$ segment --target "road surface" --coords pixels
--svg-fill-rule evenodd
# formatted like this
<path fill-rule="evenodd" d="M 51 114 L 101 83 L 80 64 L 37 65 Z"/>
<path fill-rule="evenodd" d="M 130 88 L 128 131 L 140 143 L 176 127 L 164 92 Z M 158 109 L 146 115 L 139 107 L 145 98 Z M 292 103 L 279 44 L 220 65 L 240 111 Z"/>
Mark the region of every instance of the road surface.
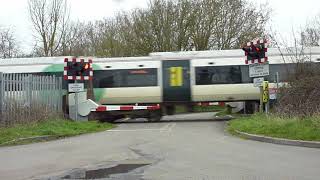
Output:
<path fill-rule="evenodd" d="M 104 132 L 79 136 L 55 141 L 20 146 L 0 148 L 0 179 L 79 179 L 91 178 L 132 180 L 136 179 L 169 180 L 270 180 L 318 180 L 320 176 L 320 149 L 286 146 L 246 140 L 234 137 L 225 132 L 226 122 L 211 121 L 213 113 L 202 113 L 193 115 L 182 115 L 165 118 L 166 122 L 156 123 L 119 123 L 117 128 Z"/>

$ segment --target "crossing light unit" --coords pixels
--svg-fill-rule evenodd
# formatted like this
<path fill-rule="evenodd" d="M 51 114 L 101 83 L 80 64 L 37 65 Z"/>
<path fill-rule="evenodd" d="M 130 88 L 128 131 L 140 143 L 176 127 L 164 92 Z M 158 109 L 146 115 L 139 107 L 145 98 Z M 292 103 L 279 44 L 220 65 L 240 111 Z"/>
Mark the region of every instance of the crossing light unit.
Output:
<path fill-rule="evenodd" d="M 241 49 L 244 51 L 245 51 L 246 60 L 245 61 L 246 64 L 249 64 L 249 62 L 254 63 L 263 63 L 268 61 L 267 52 L 267 40 L 255 40 L 257 41 L 249 42 L 248 42 L 246 46 Z"/>
<path fill-rule="evenodd" d="M 269 82 L 267 81 L 263 81 L 263 87 L 262 85 L 263 93 L 263 98 L 262 98 L 264 103 L 267 103 L 269 100 Z"/>
<path fill-rule="evenodd" d="M 92 80 L 93 76 L 92 61 L 91 59 L 84 60 L 86 59 L 69 58 L 65 58 L 64 61 L 65 64 L 64 69 L 64 79 L 67 80 Z"/>

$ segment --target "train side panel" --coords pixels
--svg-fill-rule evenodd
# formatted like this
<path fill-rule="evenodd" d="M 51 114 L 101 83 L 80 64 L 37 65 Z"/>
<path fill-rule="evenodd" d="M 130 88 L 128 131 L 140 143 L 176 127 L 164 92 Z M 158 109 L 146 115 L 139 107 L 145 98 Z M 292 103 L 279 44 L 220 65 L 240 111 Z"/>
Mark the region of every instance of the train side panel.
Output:
<path fill-rule="evenodd" d="M 253 87 L 253 84 L 222 84 L 218 85 L 206 85 L 192 86 L 192 100 L 196 102 L 209 101 L 232 101 L 251 100 L 258 100 L 259 98 L 259 88 L 255 87 Z"/>
<path fill-rule="evenodd" d="M 95 90 L 95 93 L 97 101 L 101 104 L 125 104 L 146 103 L 160 103 L 162 100 L 161 94 L 161 90 L 160 86 L 157 86 L 153 87 L 142 87 L 112 88 Z"/>

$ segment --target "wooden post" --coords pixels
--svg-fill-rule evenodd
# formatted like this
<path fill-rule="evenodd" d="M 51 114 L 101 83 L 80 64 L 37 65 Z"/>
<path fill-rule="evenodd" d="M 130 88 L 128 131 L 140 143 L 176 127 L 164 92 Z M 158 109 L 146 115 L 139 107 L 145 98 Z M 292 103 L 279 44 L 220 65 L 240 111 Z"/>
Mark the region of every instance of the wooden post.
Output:
<path fill-rule="evenodd" d="M 260 101 L 259 112 L 262 113 L 263 111 L 263 87 L 261 86 L 259 87 L 260 91 Z"/>
<path fill-rule="evenodd" d="M 4 85 L 4 81 L 3 74 L 4 73 L 0 72 L 0 124 L 1 126 L 1 121 L 2 121 L 4 120 L 3 115 L 4 101 L 3 103 L 4 99 L 4 90 L 5 92 Z"/>
<path fill-rule="evenodd" d="M 87 93 L 87 99 L 91 99 L 91 100 L 95 101 L 93 87 L 93 80 L 88 80 Z"/>

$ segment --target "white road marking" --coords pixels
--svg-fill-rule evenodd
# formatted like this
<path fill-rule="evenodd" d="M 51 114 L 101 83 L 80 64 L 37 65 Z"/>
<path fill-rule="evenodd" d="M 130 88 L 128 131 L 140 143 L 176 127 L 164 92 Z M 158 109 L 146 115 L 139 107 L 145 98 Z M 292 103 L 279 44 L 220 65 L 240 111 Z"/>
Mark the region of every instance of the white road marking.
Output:
<path fill-rule="evenodd" d="M 165 129 L 169 128 L 170 124 L 166 124 L 166 125 L 159 129 L 162 130 L 167 130 Z"/>
<path fill-rule="evenodd" d="M 168 129 L 169 132 L 173 131 L 172 130 L 176 125 L 176 123 L 171 123 L 173 124 L 169 124 Z"/>
<path fill-rule="evenodd" d="M 109 130 L 106 132 L 131 132 L 146 131 L 161 131 L 161 129 L 133 129 L 131 130 Z"/>
<path fill-rule="evenodd" d="M 169 132 L 167 131 L 171 132 L 172 130 L 176 125 L 176 123 L 171 123 L 169 124 L 168 124 L 158 129 L 146 129 L 148 128 L 144 129 L 114 129 L 106 131 L 108 132 L 132 132 L 147 131 L 154 131 L 165 132 Z"/>

